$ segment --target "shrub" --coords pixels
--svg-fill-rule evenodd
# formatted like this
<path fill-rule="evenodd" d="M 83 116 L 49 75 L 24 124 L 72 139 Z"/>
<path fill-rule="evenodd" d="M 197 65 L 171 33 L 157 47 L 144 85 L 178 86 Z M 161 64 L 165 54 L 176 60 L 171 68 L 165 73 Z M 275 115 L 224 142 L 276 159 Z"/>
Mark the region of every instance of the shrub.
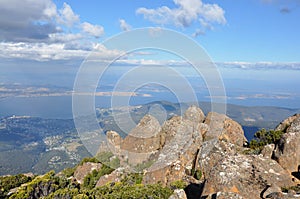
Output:
<path fill-rule="evenodd" d="M 159 184 L 146 185 L 138 184 L 132 185 L 128 185 L 121 183 L 117 183 L 113 186 L 109 185 L 102 186 L 92 190 L 93 191 L 89 193 L 92 198 L 101 199 L 133 199 L 131 198 L 148 199 L 150 198 L 155 199 L 160 199 L 169 198 L 170 196 L 173 192 L 170 188 L 164 187 L 163 187 Z"/>
<path fill-rule="evenodd" d="M 81 167 L 84 163 L 88 162 L 95 163 L 100 163 L 100 161 L 95 157 L 87 157 L 83 159 L 79 164 Z"/>
<path fill-rule="evenodd" d="M 78 195 L 79 194 L 79 190 L 75 188 L 76 189 L 72 189 L 64 188 L 63 189 L 59 189 L 56 191 L 52 193 L 46 197 L 44 198 L 47 199 L 55 199 L 53 198 L 58 199 L 58 198 L 65 199 L 71 199 Z"/>
<path fill-rule="evenodd" d="M 262 150 L 265 145 L 270 144 L 277 144 L 281 138 L 283 134 L 283 132 L 281 131 L 277 131 L 271 130 L 267 131 L 266 129 L 262 129 L 258 131 L 257 131 L 254 136 L 254 139 L 250 141 L 249 147 L 252 149 L 257 150 Z"/>
<path fill-rule="evenodd" d="M 9 176 L 4 176 L 0 177 L 0 198 L 5 198 L 10 190 L 14 188 L 19 187 L 19 186 L 32 180 L 32 178 L 24 175 L 22 174 L 17 174 L 19 175 Z"/>
<path fill-rule="evenodd" d="M 76 167 L 72 167 L 74 168 L 65 168 L 62 172 L 63 175 L 68 178 L 69 177 L 73 176 L 76 169 Z"/>
<path fill-rule="evenodd" d="M 173 190 L 178 189 L 184 189 L 187 185 L 187 183 L 181 180 L 176 180 L 178 181 L 175 181 L 170 184 L 170 188 Z"/>
<path fill-rule="evenodd" d="M 105 165 L 104 163 L 99 171 L 95 170 L 94 170 L 90 173 L 84 178 L 83 186 L 84 188 L 93 189 L 95 186 L 97 182 L 100 178 L 102 176 L 107 175 L 105 174 L 109 174 L 115 169 L 110 168 L 110 167 Z"/>
<path fill-rule="evenodd" d="M 133 174 L 129 174 L 125 175 L 121 181 L 123 184 L 130 185 L 141 184 L 143 179 L 143 175 L 139 173 L 131 173 Z"/>

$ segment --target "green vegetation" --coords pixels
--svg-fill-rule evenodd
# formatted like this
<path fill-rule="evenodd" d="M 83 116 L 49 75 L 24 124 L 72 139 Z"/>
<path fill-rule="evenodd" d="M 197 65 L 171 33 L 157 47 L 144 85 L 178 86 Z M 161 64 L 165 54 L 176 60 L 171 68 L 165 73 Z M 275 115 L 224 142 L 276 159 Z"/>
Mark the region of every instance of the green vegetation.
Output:
<path fill-rule="evenodd" d="M 103 164 L 100 170 L 99 171 L 95 170 L 94 170 L 90 173 L 84 178 L 83 187 L 86 188 L 90 189 L 94 188 L 97 182 L 100 178 L 102 176 L 107 175 L 105 174 L 109 174 L 115 169 L 113 169 L 109 167 L 104 164 Z"/>
<path fill-rule="evenodd" d="M 181 180 L 179 180 L 172 182 L 170 185 L 171 189 L 175 190 L 176 189 L 184 189 L 187 185 L 187 183 Z"/>
<path fill-rule="evenodd" d="M 42 176 L 37 177 L 26 185 L 19 188 L 20 189 L 9 197 L 3 194 L 1 198 L 18 199 L 30 198 L 35 197 L 49 199 L 70 199 L 74 198 L 81 199 L 120 199 L 143 198 L 148 198 L 159 199 L 168 198 L 173 193 L 173 189 L 178 188 L 183 188 L 187 185 L 181 181 L 177 181 L 172 184 L 171 188 L 167 187 L 164 187 L 160 184 L 145 185 L 141 184 L 142 180 L 142 174 L 129 174 L 120 181 L 122 182 L 113 183 L 109 183 L 103 186 L 94 188 L 91 183 L 86 186 L 81 186 L 63 177 L 55 176 L 54 170 Z M 93 176 L 98 172 L 93 172 L 92 176 Z"/>
<path fill-rule="evenodd" d="M 281 131 L 269 130 L 267 131 L 266 129 L 262 129 L 258 131 L 257 131 L 254 136 L 254 139 L 250 141 L 249 147 L 253 153 L 258 153 L 262 150 L 265 145 L 270 144 L 277 144 L 280 139 L 284 133 Z M 247 153 L 246 151 L 245 153 Z"/>
<path fill-rule="evenodd" d="M 68 178 L 69 177 L 73 176 L 75 171 L 77 167 L 72 167 L 74 168 L 66 168 L 62 171 L 61 171 L 64 176 Z"/>
<path fill-rule="evenodd" d="M 89 162 L 94 163 L 100 163 L 99 159 L 95 157 L 87 157 L 83 159 L 82 159 L 80 163 L 78 164 L 81 166 L 85 163 Z"/>
<path fill-rule="evenodd" d="M 22 184 L 26 183 L 32 180 L 32 178 L 22 174 L 18 174 L 20 175 L 10 176 L 6 176 L 0 177 L 0 198 L 5 198 L 5 197 L 9 192 L 12 189 L 18 187 Z"/>
<path fill-rule="evenodd" d="M 202 174 L 201 170 L 198 169 L 194 170 L 196 169 L 192 169 L 191 173 L 194 178 L 198 180 L 200 180 L 202 176 Z"/>
<path fill-rule="evenodd" d="M 125 175 L 121 181 L 123 184 L 130 185 L 141 184 L 143 179 L 143 174 L 139 173 L 133 173 Z"/>
<path fill-rule="evenodd" d="M 139 173 L 125 174 L 121 177 L 120 182 L 114 182 L 98 187 L 94 187 L 101 176 L 111 173 L 114 170 L 105 164 L 104 163 L 99 171 L 94 170 L 84 178 L 84 183 L 80 185 L 69 177 L 73 175 L 76 168 L 68 168 L 62 171 L 62 175 L 56 175 L 53 170 L 42 176 L 38 176 L 33 179 L 22 175 L 3 177 L 0 178 L 1 190 L 1 194 L 0 198 L 7 199 L 41 198 L 50 199 L 121 199 L 144 198 L 161 199 L 168 198 L 172 194 L 174 189 L 181 188 L 185 188 L 187 184 L 182 181 L 176 181 L 171 183 L 170 187 L 164 187 L 160 184 L 146 185 L 142 184 L 143 174 Z M 81 165 L 85 162 L 97 162 L 100 160 L 93 158 L 86 158 L 78 165 Z M 16 187 L 18 187 L 17 191 L 9 196 L 7 196 L 9 190 Z M 112 156 L 108 154 L 102 154 L 102 158 L 113 160 Z"/>
<path fill-rule="evenodd" d="M 60 181 L 59 179 L 55 177 L 55 172 L 53 171 L 51 171 L 49 172 L 43 176 L 41 176 L 37 177 L 30 182 L 25 186 L 21 186 L 18 191 L 10 196 L 9 199 L 20 199 L 29 198 L 35 195 L 39 197 L 42 197 L 46 192 L 49 193 L 53 192 L 59 188 Z M 43 192 L 43 188 L 46 187 L 47 187 L 47 191 L 45 192 Z"/>
<path fill-rule="evenodd" d="M 90 196 L 92 196 L 92 198 L 99 199 L 131 199 L 135 198 L 142 199 L 150 199 L 148 198 L 155 199 L 167 199 L 173 192 L 170 188 L 164 187 L 163 188 L 160 184 L 144 185 L 142 184 L 128 185 L 121 183 L 117 183 L 112 186 L 111 185 L 107 185 L 94 189 L 90 192 Z"/>

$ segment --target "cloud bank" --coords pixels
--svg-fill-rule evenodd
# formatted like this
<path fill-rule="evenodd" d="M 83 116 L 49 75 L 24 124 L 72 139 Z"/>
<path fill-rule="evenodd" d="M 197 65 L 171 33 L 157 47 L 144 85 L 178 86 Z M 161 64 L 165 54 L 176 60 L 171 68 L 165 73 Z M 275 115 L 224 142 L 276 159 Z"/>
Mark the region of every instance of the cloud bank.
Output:
<path fill-rule="evenodd" d="M 216 4 L 203 3 L 202 0 L 173 0 L 176 7 L 174 8 L 170 8 L 166 6 L 162 6 L 154 9 L 150 9 L 143 7 L 137 9 L 136 13 L 144 16 L 144 18 L 156 24 L 161 25 L 172 25 L 176 27 L 184 28 L 189 27 L 195 22 L 200 27 L 203 32 L 208 29 L 212 29 L 214 24 L 219 24 L 223 25 L 226 24 L 225 11 L 221 7 Z M 198 36 L 200 31 L 198 29 L 194 35 L 194 36 Z"/>
<path fill-rule="evenodd" d="M 63 4 L 62 8 L 58 9 L 52 0 L 11 0 L 9 1 L 0 1 L 0 50 L 2 58 L 21 58 L 41 61 L 63 59 L 82 58 L 87 55 L 88 51 L 93 50 L 96 45 L 96 39 L 104 35 L 104 29 L 101 25 L 96 25 L 86 22 L 82 22 L 79 15 L 72 10 L 71 6 L 66 3 Z"/>

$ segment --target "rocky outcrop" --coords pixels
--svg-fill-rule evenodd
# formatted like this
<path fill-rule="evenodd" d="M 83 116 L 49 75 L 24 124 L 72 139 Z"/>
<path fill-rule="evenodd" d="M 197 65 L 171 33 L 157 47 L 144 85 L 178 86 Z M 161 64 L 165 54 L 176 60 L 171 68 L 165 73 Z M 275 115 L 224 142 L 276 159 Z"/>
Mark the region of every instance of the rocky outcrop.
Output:
<path fill-rule="evenodd" d="M 114 153 L 120 160 L 122 165 L 135 165 L 140 164 L 144 162 L 149 161 L 150 156 L 154 155 L 160 149 L 163 137 L 161 135 L 161 127 L 157 119 L 150 115 L 145 115 L 134 129 L 133 128 L 123 140 L 118 133 L 114 131 L 109 131 L 106 133 L 108 150 Z M 107 148 L 107 147 L 102 147 L 104 152 Z"/>
<path fill-rule="evenodd" d="M 275 130 L 278 131 L 282 131 L 286 132 L 287 128 L 291 126 L 292 122 L 296 119 L 300 117 L 300 114 L 296 114 L 292 116 L 287 118 L 281 122 L 280 123 L 276 128 Z"/>
<path fill-rule="evenodd" d="M 171 199 L 187 199 L 187 197 L 184 190 L 182 189 L 175 189 L 173 194 L 168 198 Z"/>
<path fill-rule="evenodd" d="M 283 121 L 276 129 L 279 130 L 284 130 L 284 134 L 277 145 L 274 151 L 274 159 L 278 161 L 278 162 L 283 168 L 288 170 L 290 172 L 297 172 L 300 164 L 300 114 L 297 114 Z"/>
<path fill-rule="evenodd" d="M 285 132 L 278 143 L 266 145 L 258 156 L 250 152 L 257 152 L 243 146 L 246 139 L 240 125 L 225 115 L 214 113 L 209 113 L 206 118 L 199 107 L 191 106 L 182 117 L 175 116 L 164 122 L 163 127 L 152 115 L 146 115 L 132 131 L 123 140 L 117 132 L 111 131 L 106 132 L 107 142 L 104 148 L 114 152 L 114 157 L 118 156 L 121 162 L 121 166 L 108 175 L 101 176 L 95 187 L 100 187 L 104 185 L 109 189 L 117 184 L 119 185 L 129 178 L 128 173 L 134 171 L 135 166 L 141 166 L 143 175 L 142 184 L 148 184 L 159 183 L 164 186 L 173 186 L 174 181 L 180 185 L 182 180 L 189 185 L 184 189 L 176 189 L 169 199 L 203 198 L 210 199 L 253 199 L 270 198 L 291 199 L 300 197 L 297 185 L 300 174 L 300 115 L 295 115 L 283 121 L 276 129 Z M 57 183 L 50 176 L 46 183 L 34 183 L 34 188 L 31 193 L 36 197 L 43 197 L 56 191 Z M 82 183 L 85 177 L 94 170 L 102 169 L 102 164 L 86 162 L 76 168 L 73 178 Z M 72 187 L 80 188 L 77 183 L 64 189 Z M 11 194 L 16 195 L 20 189 L 15 189 Z M 283 193 L 282 188 L 289 189 L 288 193 Z M 149 167 L 144 169 L 144 164 Z M 142 162 L 142 165 L 135 165 Z M 108 161 L 113 159 L 108 157 Z"/>
<path fill-rule="evenodd" d="M 150 115 L 145 115 L 141 120 L 135 128 L 130 131 L 130 132 L 123 141 L 121 145 L 121 149 L 136 152 L 151 152 L 159 149 L 160 147 L 160 135 L 161 127 L 157 119 Z"/>
<path fill-rule="evenodd" d="M 191 170 L 195 165 L 194 161 L 202 142 L 202 137 L 200 132 L 194 129 L 192 125 L 189 121 L 184 120 L 180 120 L 175 131 L 176 132 L 171 142 L 167 142 L 162 149 L 156 161 L 151 167 L 146 170 L 144 178 L 144 183 L 155 183 L 160 182 L 165 185 L 177 180 L 183 179 L 186 174 L 186 170 Z"/>
<path fill-rule="evenodd" d="M 245 198 L 241 196 L 237 193 L 229 192 L 218 192 L 216 193 L 208 195 L 210 196 L 205 197 L 205 199 L 245 199 Z"/>
<path fill-rule="evenodd" d="M 275 148 L 275 144 L 269 144 L 265 146 L 264 147 L 261 152 L 261 154 L 264 156 L 262 157 L 268 158 L 272 158 L 273 152 Z"/>
<path fill-rule="evenodd" d="M 110 151 L 112 151 L 112 153 L 116 154 L 120 154 L 121 148 L 122 139 L 120 135 L 117 132 L 113 131 L 109 131 L 107 133 L 106 131 L 107 143 L 108 146 Z M 107 150 L 106 148 L 105 150 Z"/>
<path fill-rule="evenodd" d="M 151 155 L 144 159 L 145 161 L 155 157 L 154 162 L 150 167 L 144 170 L 143 183 L 147 184 L 160 183 L 165 186 L 170 185 L 173 181 L 182 180 L 189 182 L 202 183 L 201 194 L 202 198 L 249 198 L 249 194 L 254 199 L 272 197 L 277 193 L 283 195 L 281 188 L 296 185 L 290 172 L 297 171 L 299 164 L 300 152 L 299 148 L 300 115 L 296 115 L 282 122 L 277 128 L 286 131 L 278 145 L 271 144 L 264 147 L 260 155 L 246 155 L 242 153 L 245 151 L 244 144 L 246 141 L 242 127 L 236 122 L 225 115 L 212 112 L 205 116 L 200 108 L 193 106 L 186 111 L 183 117 L 175 116 L 165 122 L 161 128 L 156 118 L 148 115 L 144 117 L 136 128 L 123 140 L 114 133 L 108 133 L 110 143 L 115 143 L 117 149 L 119 145 L 121 150 L 135 152 L 132 154 L 140 154 L 145 157 L 144 152 L 151 152 Z M 97 186 L 120 179 L 120 173 L 114 173 L 100 178 Z M 202 179 L 197 181 L 193 173 L 199 169 L 202 173 Z M 175 192 L 172 197 L 179 197 Z M 131 158 L 140 158 L 136 155 Z"/>
<path fill-rule="evenodd" d="M 84 165 L 79 165 L 76 169 L 74 173 L 74 177 L 78 183 L 83 183 L 85 176 L 86 176 L 94 170 L 100 170 L 102 168 L 102 164 L 101 163 L 97 163 L 87 162 L 85 163 L 82 164 Z"/>
<path fill-rule="evenodd" d="M 198 107 L 193 105 L 194 106 L 189 107 L 184 114 L 183 119 L 191 121 L 195 123 L 196 124 L 202 123 L 204 121 L 205 117 L 205 116 L 202 110 Z"/>
<path fill-rule="evenodd" d="M 244 135 L 244 132 L 240 124 L 239 124 L 231 119 L 225 115 L 213 112 L 209 112 L 207 116 L 204 123 L 208 125 L 209 126 L 209 130 L 205 133 L 204 138 L 204 140 L 216 139 L 223 140 L 230 142 L 239 146 L 243 146 L 244 144 L 247 140 Z"/>
<path fill-rule="evenodd" d="M 260 156 L 254 155 L 248 155 L 234 154 L 236 155 L 228 154 L 224 154 L 224 156 L 217 161 L 212 157 L 209 161 L 215 162 L 214 167 L 206 168 L 206 172 L 205 176 L 206 180 L 203 192 L 203 195 L 207 195 L 212 194 L 218 192 L 231 192 L 236 193 L 240 195 L 247 199 L 250 194 L 252 199 L 259 199 L 267 187 L 272 186 L 282 187 L 295 185 L 289 173 L 280 166 L 276 161 L 269 159 L 264 158 Z"/>
<path fill-rule="evenodd" d="M 98 181 L 97 180 L 96 187 L 102 186 L 108 183 L 116 182 L 120 182 L 122 177 L 125 173 L 123 168 L 119 168 L 115 170 L 112 173 L 104 175 L 103 177 L 102 175 Z"/>

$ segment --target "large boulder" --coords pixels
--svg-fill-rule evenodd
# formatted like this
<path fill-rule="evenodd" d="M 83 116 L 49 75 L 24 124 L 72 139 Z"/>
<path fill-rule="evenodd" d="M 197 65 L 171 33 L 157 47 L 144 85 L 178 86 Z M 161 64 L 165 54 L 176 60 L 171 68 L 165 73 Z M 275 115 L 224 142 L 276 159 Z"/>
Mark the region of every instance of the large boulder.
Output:
<path fill-rule="evenodd" d="M 198 107 L 193 105 L 188 108 L 184 114 L 183 119 L 185 119 L 193 122 L 197 124 L 203 122 L 205 118 L 205 116 L 202 110 Z"/>
<path fill-rule="evenodd" d="M 229 153 L 225 153 L 224 156 L 217 161 L 210 157 L 210 160 L 205 160 L 209 162 L 212 161 L 214 166 L 209 169 L 207 167 L 205 177 L 206 180 L 203 191 L 202 196 L 213 194 L 219 192 L 229 192 L 238 194 L 243 197 L 248 198 L 251 194 L 251 198 L 256 199 L 260 199 L 265 190 L 270 186 L 285 187 L 293 186 L 294 184 L 291 177 L 289 173 L 280 166 L 276 161 L 259 156 L 253 155 L 244 155 L 238 154 L 232 155 Z"/>
<path fill-rule="evenodd" d="M 108 148 L 111 152 L 115 154 L 119 154 L 121 149 L 121 145 L 122 141 L 123 141 L 121 137 L 117 132 L 113 131 L 107 131 L 106 134 L 107 140 L 107 144 L 109 148 Z M 103 149 L 106 150 L 108 149 Z"/>
<path fill-rule="evenodd" d="M 240 124 L 239 124 L 225 115 L 213 112 L 209 112 L 207 116 L 204 123 L 208 125 L 209 127 L 208 131 L 206 132 L 204 136 L 204 140 L 208 140 L 215 139 L 224 140 L 228 142 L 230 142 L 239 146 L 243 146 L 244 144 L 247 140 L 245 136 L 244 137 L 244 132 Z"/>
<path fill-rule="evenodd" d="M 298 114 L 284 120 L 276 129 L 277 130 L 282 130 L 285 132 L 284 134 L 277 145 L 274 151 L 274 159 L 278 161 L 278 162 L 283 168 L 288 170 L 290 172 L 297 172 L 300 165 L 300 114 Z"/>
<path fill-rule="evenodd" d="M 210 196 L 205 197 L 205 199 L 244 199 L 244 197 L 243 197 L 237 193 L 229 192 L 218 192 L 216 193 L 208 195 Z"/>
<path fill-rule="evenodd" d="M 161 127 L 157 119 L 150 115 L 145 115 L 140 121 L 136 127 L 130 131 L 130 132 L 123 141 L 121 145 L 121 149 L 135 152 L 151 152 L 159 149 L 160 147 L 160 135 Z"/>
<path fill-rule="evenodd" d="M 140 164 L 146 161 L 149 161 L 150 156 L 158 152 L 161 147 L 161 138 L 162 140 L 161 131 L 161 127 L 157 119 L 150 115 L 145 115 L 140 121 L 136 127 L 132 129 L 126 137 L 122 139 L 119 134 L 113 131 L 109 131 L 106 133 L 107 139 L 107 143 L 109 150 L 115 154 L 120 160 L 122 165 L 135 165 Z"/>
<path fill-rule="evenodd" d="M 214 140 L 210 140 L 205 142 L 204 142 L 201 148 L 200 149 L 198 157 L 199 166 L 205 178 L 209 177 L 210 170 L 227 155 L 232 156 L 236 155 L 238 150 L 236 145 L 224 141 Z"/>
<path fill-rule="evenodd" d="M 144 183 L 149 184 L 160 182 L 164 185 L 167 185 L 174 181 L 184 179 L 188 170 L 194 169 L 197 167 L 197 163 L 195 160 L 202 144 L 202 136 L 201 132 L 205 125 L 201 125 L 202 118 L 201 109 L 190 108 L 187 112 L 183 118 L 176 116 L 165 122 L 162 128 L 162 134 L 164 138 L 164 142 L 163 147 L 160 151 L 157 159 L 153 165 L 145 171 L 145 174 L 143 180 Z M 196 122 L 192 118 L 198 118 Z"/>
<path fill-rule="evenodd" d="M 275 130 L 277 131 L 281 131 L 285 132 L 287 129 L 287 128 L 291 126 L 291 125 L 294 121 L 296 119 L 300 117 L 300 114 L 296 114 L 292 116 L 287 118 L 281 122 L 280 123 L 276 128 Z"/>

